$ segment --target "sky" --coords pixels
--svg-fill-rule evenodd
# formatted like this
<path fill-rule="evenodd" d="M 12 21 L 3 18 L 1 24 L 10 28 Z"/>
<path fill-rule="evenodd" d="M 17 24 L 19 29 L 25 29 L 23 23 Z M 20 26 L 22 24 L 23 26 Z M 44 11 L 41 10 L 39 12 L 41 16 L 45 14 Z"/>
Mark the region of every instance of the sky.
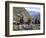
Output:
<path fill-rule="evenodd" d="M 26 9 L 26 7 L 24 8 L 28 11 L 33 11 L 40 12 L 40 8 L 32 7 L 27 7 Z"/>
<path fill-rule="evenodd" d="M 40 8 L 32 7 L 28 7 L 26 8 L 25 6 L 25 8 L 28 12 L 30 15 L 38 15 L 40 12 Z"/>

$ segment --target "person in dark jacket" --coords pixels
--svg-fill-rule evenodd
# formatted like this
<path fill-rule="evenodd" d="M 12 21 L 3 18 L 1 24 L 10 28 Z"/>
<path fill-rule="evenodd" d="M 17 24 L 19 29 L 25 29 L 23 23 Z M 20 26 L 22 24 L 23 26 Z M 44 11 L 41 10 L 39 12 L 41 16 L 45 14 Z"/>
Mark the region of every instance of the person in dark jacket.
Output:
<path fill-rule="evenodd" d="M 24 21 L 22 16 L 20 19 L 20 24 L 24 24 Z"/>

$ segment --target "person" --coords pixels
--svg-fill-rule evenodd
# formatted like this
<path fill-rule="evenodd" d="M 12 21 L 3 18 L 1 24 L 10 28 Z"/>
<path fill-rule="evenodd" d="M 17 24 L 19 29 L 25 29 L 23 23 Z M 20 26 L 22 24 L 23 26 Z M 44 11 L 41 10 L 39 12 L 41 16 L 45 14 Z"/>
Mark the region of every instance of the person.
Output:
<path fill-rule="evenodd" d="M 40 20 L 38 18 L 38 24 L 40 24 Z"/>
<path fill-rule="evenodd" d="M 31 21 L 30 17 L 28 20 L 28 25 L 30 25 Z"/>
<path fill-rule="evenodd" d="M 37 24 L 38 19 L 36 17 L 35 21 L 35 24 Z"/>
<path fill-rule="evenodd" d="M 36 18 L 35 20 L 35 24 L 40 24 L 40 20 Z"/>
<path fill-rule="evenodd" d="M 20 19 L 20 24 L 24 24 L 24 21 L 22 16 Z"/>

